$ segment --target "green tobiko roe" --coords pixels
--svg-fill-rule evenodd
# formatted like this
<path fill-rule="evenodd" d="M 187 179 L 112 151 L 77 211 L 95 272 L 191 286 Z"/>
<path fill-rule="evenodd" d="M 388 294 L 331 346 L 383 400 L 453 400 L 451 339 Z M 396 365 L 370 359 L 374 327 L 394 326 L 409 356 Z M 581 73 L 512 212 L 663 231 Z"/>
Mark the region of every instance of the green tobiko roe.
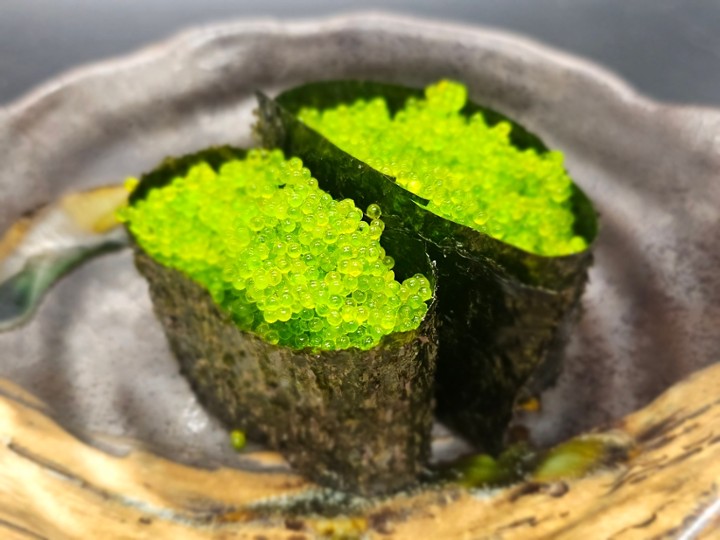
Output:
<path fill-rule="evenodd" d="M 425 99 L 408 98 L 404 108 L 392 116 L 383 97 L 322 110 L 306 107 L 299 111 L 298 118 L 342 149 L 384 174 L 395 177 L 398 184 L 429 201 L 427 209 L 443 217 L 485 233 L 529 252 L 546 256 L 566 255 L 587 249 L 587 241 L 573 232 L 574 218 L 571 201 L 572 183 L 563 166 L 563 155 L 556 151 L 540 153 L 533 149 L 519 150 L 510 141 L 511 124 L 503 121 L 489 128 L 481 112 L 467 116 L 461 112 L 467 101 L 467 90 L 462 84 L 445 80 L 425 88 Z"/>
<path fill-rule="evenodd" d="M 182 272 L 205 287 L 241 330 L 254 332 L 268 342 L 297 349 L 338 350 L 354 347 L 366 350 L 376 346 L 384 335 L 418 328 L 426 314 L 433 289 L 426 276 L 419 274 L 398 283 L 393 270 L 394 262 L 380 244 L 384 226 L 377 204 L 368 209 L 368 221 L 350 198 L 338 202 L 322 190 L 298 157 L 286 160 L 280 150 L 250 150 L 245 158 L 225 162 L 217 172 L 209 165 L 201 162 L 163 187 L 150 190 L 147 196 L 120 212 L 140 247 L 159 263 Z"/>

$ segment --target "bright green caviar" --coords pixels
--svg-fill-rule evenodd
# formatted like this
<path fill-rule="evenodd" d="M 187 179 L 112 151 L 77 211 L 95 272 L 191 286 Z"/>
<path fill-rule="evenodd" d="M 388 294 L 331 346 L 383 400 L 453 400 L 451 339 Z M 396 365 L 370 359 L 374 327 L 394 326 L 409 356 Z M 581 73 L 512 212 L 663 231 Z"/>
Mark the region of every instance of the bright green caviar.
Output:
<path fill-rule="evenodd" d="M 217 171 L 201 162 L 163 188 L 152 189 L 146 197 L 120 213 L 141 247 L 158 262 L 181 271 L 205 287 L 241 329 L 254 332 L 270 343 L 301 349 L 332 350 L 375 347 L 384 335 L 418 328 L 426 313 L 432 289 L 428 279 L 420 273 L 400 283 L 395 280 L 394 261 L 379 244 L 384 227 L 377 205 L 371 205 L 369 223 L 351 199 L 337 201 L 323 191 L 299 158 L 285 159 L 281 151 L 250 150 L 244 160 L 227 161 Z"/>
<path fill-rule="evenodd" d="M 236 451 L 240 451 L 244 449 L 247 443 L 246 434 L 242 431 L 237 429 L 230 432 L 230 437 L 231 445 Z"/>
<path fill-rule="evenodd" d="M 466 103 L 467 91 L 463 85 L 449 81 L 442 81 L 425 89 L 425 99 L 410 98 L 403 109 L 392 116 L 383 97 L 319 111 L 311 108 L 300 109 L 299 119 L 325 136 L 342 149 L 378 170 L 396 178 L 397 183 L 414 193 L 429 200 L 428 209 L 441 216 L 485 233 L 530 252 L 548 256 L 562 255 L 581 251 L 587 247 L 585 239 L 573 233 L 574 218 L 571 207 L 572 183 L 564 169 L 562 153 L 556 152 L 538 153 L 533 149 L 521 150 L 513 146 L 509 139 L 511 125 L 505 121 L 489 127 L 480 112 L 467 117 L 460 112 Z"/>

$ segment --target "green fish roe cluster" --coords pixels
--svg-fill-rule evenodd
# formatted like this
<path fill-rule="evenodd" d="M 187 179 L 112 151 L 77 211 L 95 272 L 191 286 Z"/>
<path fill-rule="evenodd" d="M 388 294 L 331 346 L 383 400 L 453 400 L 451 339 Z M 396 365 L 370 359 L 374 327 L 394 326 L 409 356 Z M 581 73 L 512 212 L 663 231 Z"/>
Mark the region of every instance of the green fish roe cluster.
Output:
<path fill-rule="evenodd" d="M 409 98 L 403 109 L 392 116 L 384 99 L 378 98 L 324 110 L 303 107 L 298 114 L 300 120 L 326 137 L 339 147 L 377 170 L 394 177 L 401 186 L 430 201 L 427 208 L 438 215 L 485 233 L 530 252 L 548 256 L 563 255 L 581 251 L 587 247 L 585 239 L 573 233 L 574 218 L 570 202 L 572 183 L 563 166 L 563 155 L 558 152 L 537 153 L 534 149 L 520 150 L 510 142 L 511 124 L 503 121 L 489 128 L 481 112 L 468 116 L 461 113 L 467 99 L 467 90 L 461 83 L 442 81 L 425 89 L 425 99 Z"/>
<path fill-rule="evenodd" d="M 432 289 L 427 277 L 419 274 L 398 283 L 393 270 L 394 261 L 379 244 L 384 227 L 377 204 L 367 208 L 368 221 L 350 198 L 338 202 L 318 187 L 318 182 L 298 158 L 285 159 L 281 151 L 250 150 L 245 159 L 225 162 L 217 172 L 206 163 L 199 163 L 164 187 L 152 189 L 146 197 L 120 213 L 141 247 L 159 263 L 181 271 L 206 288 L 217 304 L 223 307 L 241 329 L 253 332 L 269 342 L 298 349 L 335 350 L 351 348 L 370 349 L 386 334 L 416 329 L 425 316 Z"/>

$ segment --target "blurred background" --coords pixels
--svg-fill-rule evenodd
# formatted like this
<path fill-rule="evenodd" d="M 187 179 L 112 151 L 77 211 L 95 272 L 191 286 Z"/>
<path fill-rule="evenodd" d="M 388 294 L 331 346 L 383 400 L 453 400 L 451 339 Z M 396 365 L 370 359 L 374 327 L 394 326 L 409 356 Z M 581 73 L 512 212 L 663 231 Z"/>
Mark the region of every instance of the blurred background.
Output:
<path fill-rule="evenodd" d="M 187 27 L 248 17 L 305 18 L 372 9 L 506 29 L 595 61 L 615 72 L 644 94 L 664 101 L 720 106 L 720 0 L 393 0 L 384 2 L 349 0 L 266 0 L 259 2 L 236 0 L 0 0 L 0 106 L 14 100 L 42 82 L 74 66 L 126 53 L 144 45 L 166 38 Z"/>

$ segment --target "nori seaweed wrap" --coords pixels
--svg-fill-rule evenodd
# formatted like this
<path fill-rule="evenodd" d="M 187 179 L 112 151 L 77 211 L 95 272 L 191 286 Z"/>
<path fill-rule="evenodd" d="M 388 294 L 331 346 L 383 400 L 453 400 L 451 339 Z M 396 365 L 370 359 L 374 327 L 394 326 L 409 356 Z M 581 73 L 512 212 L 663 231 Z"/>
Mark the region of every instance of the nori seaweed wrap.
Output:
<path fill-rule="evenodd" d="M 249 436 L 281 451 L 295 469 L 323 485 L 367 495 L 392 492 L 412 484 L 429 459 L 436 347 L 435 294 L 418 329 L 388 334 L 367 351 L 352 347 L 341 350 L 300 349 L 271 343 L 252 332 L 242 330 L 206 289 L 184 273 L 160 263 L 144 250 L 128 225 L 133 241 L 137 269 L 148 281 L 154 308 L 183 372 L 204 405 L 230 428 L 244 429 Z M 169 159 L 142 177 L 129 198 L 130 208 L 201 162 L 217 171 L 229 160 L 245 159 L 246 151 L 223 146 L 176 159 Z M 387 225 L 379 242 L 395 259 L 395 273 L 400 279 L 422 272 L 434 287 L 435 270 L 419 238 Z"/>
<path fill-rule="evenodd" d="M 422 99 L 423 90 L 366 81 L 330 81 L 307 84 L 287 91 L 272 99 L 261 94 L 257 131 L 263 143 L 300 157 L 313 171 L 322 188 L 336 197 L 355 196 L 359 206 L 375 202 L 382 206 L 388 229 L 405 230 L 423 241 L 425 248 L 438 267 L 438 302 L 439 348 L 436 385 L 437 415 L 450 426 L 487 451 L 497 453 L 502 447 L 504 434 L 516 402 L 551 385 L 560 371 L 561 347 L 570 324 L 575 320 L 591 259 L 590 249 L 560 256 L 547 256 L 531 253 L 475 229 L 444 218 L 426 209 L 429 201 L 401 187 L 395 179 L 358 160 L 297 118 L 303 108 L 327 109 L 381 97 L 394 115 L 411 99 Z M 468 118 L 479 112 L 489 126 L 508 122 L 510 144 L 542 155 L 549 150 L 538 137 L 498 112 L 467 102 L 460 112 Z M 573 231 L 589 247 L 597 233 L 596 215 L 588 198 L 572 183 L 569 201 L 574 218 Z"/>

